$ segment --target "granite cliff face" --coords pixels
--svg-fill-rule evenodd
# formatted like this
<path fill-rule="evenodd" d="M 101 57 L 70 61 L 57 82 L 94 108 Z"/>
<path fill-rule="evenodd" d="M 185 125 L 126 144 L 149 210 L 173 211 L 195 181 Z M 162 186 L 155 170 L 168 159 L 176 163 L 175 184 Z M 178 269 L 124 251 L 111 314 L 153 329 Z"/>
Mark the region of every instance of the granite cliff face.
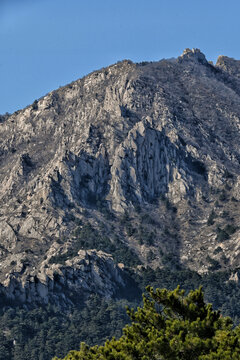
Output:
<path fill-rule="evenodd" d="M 239 240 L 240 162 L 239 138 L 240 120 L 240 62 L 222 55 L 213 66 L 198 49 L 186 49 L 179 58 L 150 63 L 135 64 L 130 61 L 124 61 L 98 71 L 46 95 L 30 106 L 11 115 L 0 117 L 0 204 L 0 279 L 2 293 L 14 300 L 47 302 L 52 299 L 68 304 L 72 300 L 65 297 L 63 289 L 73 289 L 80 293 L 95 291 L 110 297 L 120 288 L 127 285 L 124 279 L 124 266 L 139 267 L 149 265 L 153 267 L 170 266 L 188 267 L 201 272 L 239 266 L 240 251 Z M 124 255 L 128 249 L 138 261 L 134 264 L 129 265 Z M 91 227 L 91 234 L 81 231 L 86 225 Z M 102 240 L 93 244 L 93 233 Z"/>

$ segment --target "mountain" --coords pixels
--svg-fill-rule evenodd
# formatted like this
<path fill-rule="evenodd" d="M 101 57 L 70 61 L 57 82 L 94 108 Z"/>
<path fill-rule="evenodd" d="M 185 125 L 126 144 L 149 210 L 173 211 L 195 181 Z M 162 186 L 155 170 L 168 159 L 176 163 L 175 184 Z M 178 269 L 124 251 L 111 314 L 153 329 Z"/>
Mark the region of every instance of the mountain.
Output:
<path fill-rule="evenodd" d="M 94 292 L 109 298 L 127 290 L 131 283 L 128 271 L 137 272 L 147 266 L 153 268 L 188 269 L 202 274 L 217 271 L 231 270 L 231 279 L 237 282 L 240 254 L 239 239 L 240 163 L 239 133 L 240 125 L 240 61 L 221 55 L 214 66 L 198 49 L 187 49 L 176 59 L 137 63 L 126 60 L 92 73 L 37 100 L 31 105 L 10 115 L 0 117 L 0 264 L 1 295 L 8 301 L 31 305 L 35 303 L 57 303 L 64 307 L 71 306 L 76 300 Z"/>

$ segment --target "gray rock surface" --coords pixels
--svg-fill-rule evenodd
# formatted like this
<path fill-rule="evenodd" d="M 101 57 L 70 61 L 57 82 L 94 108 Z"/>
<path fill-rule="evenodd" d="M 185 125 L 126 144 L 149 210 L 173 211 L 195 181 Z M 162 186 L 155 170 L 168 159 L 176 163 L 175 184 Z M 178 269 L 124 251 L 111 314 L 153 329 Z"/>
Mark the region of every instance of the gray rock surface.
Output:
<path fill-rule="evenodd" d="M 2 291 L 12 298 L 28 301 L 41 298 L 43 302 L 54 296 L 55 286 L 74 287 L 78 290 L 98 292 L 107 296 L 112 296 L 118 285 L 123 285 L 120 268 L 114 264 L 113 259 L 99 249 L 88 253 L 83 248 L 78 255 L 65 259 L 63 264 L 49 264 L 49 252 L 54 256 L 65 251 L 75 240 L 73 233 L 78 223 L 90 223 L 93 228 L 101 232 L 103 228 L 112 243 L 126 246 L 134 252 L 144 266 L 165 266 L 167 256 L 172 258 L 172 266 L 178 265 L 202 272 L 210 271 L 213 261 L 217 264 L 216 269 L 239 266 L 240 251 L 239 240 L 240 162 L 239 132 L 240 124 L 240 62 L 221 55 L 214 67 L 198 49 L 186 49 L 178 59 L 164 60 L 157 62 L 136 64 L 126 60 L 98 71 L 44 96 L 34 104 L 9 116 L 1 116 L 0 121 L 0 238 L 0 280 Z M 86 270 L 84 262 L 87 255 L 92 259 L 91 270 Z M 145 237 L 153 231 L 152 241 L 146 244 Z M 58 286 L 54 280 L 54 270 L 58 275 Z M 128 214 L 127 221 L 122 220 Z"/>
<path fill-rule="evenodd" d="M 21 258 L 15 258 L 17 260 L 11 272 L 7 274 L 6 278 L 1 287 L 2 293 L 10 300 L 19 300 L 27 304 L 40 303 L 46 304 L 50 301 L 53 303 L 58 303 L 62 306 L 67 307 L 73 305 L 71 297 L 74 294 L 79 300 L 84 299 L 87 293 L 95 292 L 107 298 L 114 296 L 117 290 L 125 285 L 124 281 L 121 275 L 122 271 L 118 266 L 114 264 L 111 256 L 101 251 L 87 250 L 80 250 L 76 256 L 66 261 L 64 265 L 56 264 L 50 264 L 51 254 L 55 254 L 56 247 L 54 243 L 48 253 L 48 257 L 43 261 L 38 269 L 24 269 L 26 266 Z M 24 272 L 24 278 L 18 275 Z"/>

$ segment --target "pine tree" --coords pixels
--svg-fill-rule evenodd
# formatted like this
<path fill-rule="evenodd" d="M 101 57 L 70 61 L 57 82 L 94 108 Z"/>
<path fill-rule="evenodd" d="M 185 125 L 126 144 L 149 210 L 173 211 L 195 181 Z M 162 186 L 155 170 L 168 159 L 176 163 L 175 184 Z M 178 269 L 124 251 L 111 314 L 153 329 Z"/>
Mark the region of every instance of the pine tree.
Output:
<path fill-rule="evenodd" d="M 204 303 L 204 295 L 201 287 L 185 296 L 185 292 L 178 287 L 172 291 L 164 289 L 157 289 L 155 290 L 151 287 L 147 287 L 148 294 L 143 296 L 143 306 L 134 311 L 134 309 L 126 309 L 131 319 L 132 323 L 124 328 L 122 337 L 118 340 L 114 338 L 106 342 L 104 346 L 98 346 L 90 347 L 83 343 L 81 345 L 80 351 L 72 351 L 66 356 L 64 360 L 91 360 L 95 359 L 116 360 L 181 360 L 193 360 L 197 359 L 202 360 L 240 360 L 240 328 L 233 329 L 231 319 L 227 317 L 222 317 L 219 311 L 214 311 L 211 304 Z"/>

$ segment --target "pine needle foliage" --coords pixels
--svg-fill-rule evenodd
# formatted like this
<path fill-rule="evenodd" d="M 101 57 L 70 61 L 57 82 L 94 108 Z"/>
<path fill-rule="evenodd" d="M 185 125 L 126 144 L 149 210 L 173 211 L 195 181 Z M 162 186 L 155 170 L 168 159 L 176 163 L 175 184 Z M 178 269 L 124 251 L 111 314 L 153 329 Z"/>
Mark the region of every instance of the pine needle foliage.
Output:
<path fill-rule="evenodd" d="M 219 311 L 213 310 L 212 305 L 204 303 L 204 295 L 201 287 L 186 294 L 179 286 L 173 291 L 147 286 L 147 295 L 143 295 L 143 306 L 136 310 L 127 308 L 127 312 L 131 319 L 132 323 L 124 328 L 122 337 L 118 340 L 114 338 L 108 341 L 102 346 L 96 346 L 90 347 L 84 343 L 82 343 L 79 351 L 71 351 L 63 360 L 93 360 L 97 359 L 102 360 L 166 360 L 240 360 L 240 327 L 234 329 L 231 318 L 227 317 L 222 317 Z"/>

